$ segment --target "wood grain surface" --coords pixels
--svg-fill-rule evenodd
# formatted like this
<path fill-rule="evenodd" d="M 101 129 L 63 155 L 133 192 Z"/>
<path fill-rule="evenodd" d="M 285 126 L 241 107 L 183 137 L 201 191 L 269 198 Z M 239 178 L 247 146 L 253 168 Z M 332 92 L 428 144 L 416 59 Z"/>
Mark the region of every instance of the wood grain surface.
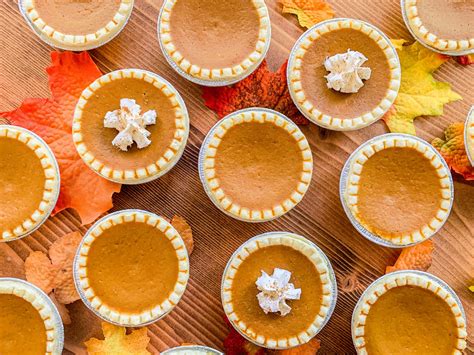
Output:
<path fill-rule="evenodd" d="M 355 303 L 368 284 L 384 273 L 385 267 L 395 261 L 399 251 L 377 246 L 360 236 L 347 219 L 340 204 L 338 187 L 341 168 L 351 152 L 370 137 L 387 132 L 383 121 L 356 132 L 345 133 L 323 130 L 314 125 L 302 127 L 312 147 L 314 158 L 314 175 L 311 187 L 300 205 L 282 218 L 267 223 L 249 224 L 233 220 L 217 210 L 205 194 L 198 177 L 197 164 L 200 145 L 208 130 L 217 120 L 216 115 L 204 106 L 200 87 L 180 78 L 165 62 L 156 39 L 156 24 L 161 1 L 136 0 L 134 12 L 123 32 L 109 44 L 90 53 L 103 72 L 130 67 L 151 70 L 169 80 L 183 96 L 190 113 L 191 129 L 188 144 L 181 160 L 171 172 L 159 180 L 139 186 L 124 186 L 121 193 L 114 196 L 114 209 L 141 208 L 169 217 L 175 214 L 183 215 L 192 226 L 195 238 L 195 250 L 191 258 L 191 279 L 183 300 L 170 315 L 149 327 L 151 342 L 149 350 L 155 353 L 184 342 L 203 344 L 221 349 L 227 332 L 220 300 L 220 282 L 224 267 L 234 250 L 247 239 L 263 232 L 283 230 L 299 233 L 317 243 L 329 257 L 336 272 L 340 290 L 336 309 L 330 321 L 317 337 L 321 340 L 321 354 L 354 354 L 350 331 L 350 320 Z M 19 13 L 16 1 L 3 0 L 0 4 L 0 112 L 14 109 L 27 97 L 49 97 L 45 67 L 49 66 L 51 49 L 34 35 Z M 433 264 L 429 271 L 446 281 L 460 296 L 467 314 L 469 326 L 469 348 L 473 351 L 474 296 L 467 288 L 474 283 L 474 184 L 464 182 L 456 177 L 455 205 L 448 222 L 434 238 L 436 249 Z M 464 120 L 469 108 L 473 103 L 474 66 L 463 67 L 451 60 L 436 73 L 437 78 L 451 83 L 464 100 L 447 105 L 443 116 L 420 118 L 416 123 L 418 135 L 428 141 L 441 136 L 445 127 L 452 122 Z M 22 276 L 22 262 L 32 250 L 46 250 L 53 241 L 67 232 L 76 230 L 85 231 L 74 211 L 67 210 L 51 218 L 34 234 L 19 241 L 0 245 L 0 265 L 7 266 L 10 275 Z M 379 27 L 391 38 L 411 39 L 404 25 L 398 0 L 329 0 L 338 17 L 351 17 L 365 20 Z M 267 0 L 272 21 L 273 37 L 268 57 L 271 68 L 276 69 L 285 61 L 293 44 L 303 31 L 292 16 L 281 15 L 277 0 Z M 66 329 L 66 351 L 84 352 L 73 343 L 100 331 L 97 320 L 85 311 L 79 300 L 69 307 L 75 327 Z"/>

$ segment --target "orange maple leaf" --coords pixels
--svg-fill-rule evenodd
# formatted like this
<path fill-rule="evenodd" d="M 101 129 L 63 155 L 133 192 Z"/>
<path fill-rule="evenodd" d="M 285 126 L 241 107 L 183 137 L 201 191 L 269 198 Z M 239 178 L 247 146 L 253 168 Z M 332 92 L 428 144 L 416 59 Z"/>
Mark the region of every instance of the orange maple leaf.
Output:
<path fill-rule="evenodd" d="M 427 271 L 432 263 L 432 256 L 434 249 L 434 245 L 433 240 L 429 239 L 414 246 L 403 249 L 396 262 L 393 266 L 388 266 L 386 269 L 386 273 L 388 273 L 400 270 L 414 270 Z"/>
<path fill-rule="evenodd" d="M 101 75 L 101 73 L 87 52 L 76 54 L 69 52 L 51 52 L 52 65 L 47 70 L 52 97 L 48 99 L 26 99 L 19 108 L 10 112 L 0 113 L 0 117 L 6 118 L 13 124 L 24 127 L 36 133 L 46 141 L 53 151 L 58 161 L 61 177 L 61 184 L 60 195 L 53 214 L 67 208 L 73 208 L 78 212 L 83 224 L 91 223 L 104 212 L 112 207 L 112 193 L 120 191 L 120 185 L 107 181 L 96 174 L 83 163 L 74 146 L 71 135 L 73 112 L 77 101 L 83 89 Z"/>
<path fill-rule="evenodd" d="M 465 66 L 474 64 L 474 54 L 469 54 L 471 55 L 457 56 L 453 57 L 458 63 Z"/>
<path fill-rule="evenodd" d="M 150 340 L 147 334 L 147 327 L 132 331 L 130 334 L 126 335 L 126 328 L 117 326 L 102 321 L 102 328 L 104 336 L 104 340 L 100 340 L 95 338 L 90 339 L 84 343 L 86 345 L 88 354 L 93 355 L 122 354 L 147 355 L 152 353 L 146 350 Z"/>
<path fill-rule="evenodd" d="M 309 28 L 318 23 L 325 20 L 330 19 L 334 17 L 335 13 L 329 4 L 322 0 L 280 0 L 280 4 L 282 5 L 282 13 L 286 13 L 295 14 L 298 18 L 299 25 L 303 27 Z"/>
<path fill-rule="evenodd" d="M 452 170 L 461 175 L 467 180 L 474 180 L 474 167 L 471 165 L 466 152 L 464 140 L 464 123 L 458 122 L 459 123 L 454 123 L 447 127 L 444 133 L 445 139 L 437 138 L 433 140 L 432 144 L 442 155 Z"/>
<path fill-rule="evenodd" d="M 296 124 L 303 125 L 309 124 L 309 122 L 299 111 L 294 104 L 289 93 L 287 85 L 286 74 L 287 62 L 276 72 L 269 71 L 267 62 L 263 61 L 261 65 L 250 75 L 238 83 L 231 86 L 223 87 L 203 87 L 203 96 L 205 105 L 216 112 L 220 118 L 238 110 L 251 107 L 262 107 L 276 110 L 282 113 L 294 121 Z"/>
<path fill-rule="evenodd" d="M 184 218 L 180 216 L 176 215 L 172 218 L 172 219 L 170 223 L 178 232 L 182 238 L 186 246 L 189 256 L 193 252 L 194 248 L 194 243 L 193 239 L 192 230 L 190 226 Z"/>
<path fill-rule="evenodd" d="M 73 232 L 65 235 L 54 242 L 49 249 L 49 257 L 41 251 L 32 252 L 25 261 L 25 269 L 26 279 L 40 288 L 47 294 L 54 292 L 54 296 L 57 301 L 64 304 L 72 303 L 80 298 L 75 287 L 73 277 L 73 261 L 78 247 L 82 238 L 80 232 Z"/>

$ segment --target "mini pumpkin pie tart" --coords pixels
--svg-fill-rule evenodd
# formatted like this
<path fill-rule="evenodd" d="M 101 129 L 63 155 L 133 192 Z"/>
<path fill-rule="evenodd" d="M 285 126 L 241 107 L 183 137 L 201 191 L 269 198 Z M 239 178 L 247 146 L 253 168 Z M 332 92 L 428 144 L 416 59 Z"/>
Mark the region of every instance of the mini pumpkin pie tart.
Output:
<path fill-rule="evenodd" d="M 199 160 L 199 172 L 206 192 L 215 205 L 225 213 L 239 220 L 258 222 L 274 219 L 286 213 L 301 201 L 311 182 L 313 165 L 311 149 L 304 135 L 294 123 L 282 114 L 271 110 L 254 108 L 235 112 L 222 119 L 210 130 L 201 148 Z"/>
<path fill-rule="evenodd" d="M 123 28 L 127 22 L 133 9 L 134 0 L 96 0 L 92 1 L 76 0 L 63 0 L 59 1 L 45 0 L 20 0 L 19 5 L 23 15 L 36 34 L 45 42 L 55 47 L 68 50 L 87 50 L 99 47 L 114 38 Z"/>
<path fill-rule="evenodd" d="M 474 53 L 474 24 L 473 20 L 474 14 L 474 0 L 453 0 L 449 1 L 427 0 L 402 0 L 401 4 L 403 17 L 408 29 L 417 40 L 431 49 L 445 54 L 456 55 L 464 55 Z"/>
<path fill-rule="evenodd" d="M 26 236 L 38 228 L 50 215 L 58 199 L 60 182 L 59 172 L 56 160 L 51 150 L 43 140 L 32 132 L 20 127 L 8 125 L 0 125 L 0 241 L 7 241 Z"/>
<path fill-rule="evenodd" d="M 241 80 L 255 70 L 263 60 L 270 45 L 271 33 L 271 27 L 269 15 L 264 0 L 217 1 L 213 0 L 164 0 L 158 21 L 158 35 L 161 48 L 168 62 L 178 73 L 187 79 L 196 83 L 209 86 L 224 86 Z"/>
<path fill-rule="evenodd" d="M 30 355 L 39 355 L 43 354 L 52 355 L 58 355 L 62 354 L 64 338 L 64 332 L 62 322 L 59 314 L 55 306 L 48 296 L 35 286 L 23 280 L 12 278 L 0 278 L 0 354 L 5 355 L 15 355 L 19 354 Z"/>
<path fill-rule="evenodd" d="M 466 120 L 464 132 L 464 136 L 465 146 L 468 158 L 472 166 L 474 167 L 474 106 L 472 106 L 470 112 L 469 112 Z"/>
<path fill-rule="evenodd" d="M 344 131 L 358 129 L 369 125 L 381 118 L 392 105 L 398 93 L 401 77 L 400 63 L 396 51 L 385 34 L 375 27 L 360 20 L 342 18 L 322 22 L 314 26 L 304 33 L 296 43 L 291 53 L 287 69 L 288 87 L 293 100 L 300 111 L 312 122 L 325 128 Z"/>
<path fill-rule="evenodd" d="M 443 225 L 449 216 L 453 201 L 453 182 L 448 166 L 440 154 L 428 143 L 414 136 L 401 134 L 386 134 L 374 138 L 360 146 L 349 158 L 342 172 L 340 183 L 341 199 L 347 215 L 357 230 L 368 239 L 382 245 L 390 247 L 402 247 L 422 242 L 436 233 Z"/>
<path fill-rule="evenodd" d="M 271 232 L 254 237 L 242 245 L 232 256 L 227 265 L 223 275 L 221 296 L 224 310 L 230 322 L 239 333 L 256 345 L 274 349 L 286 349 L 306 343 L 317 334 L 328 321 L 335 306 L 337 289 L 334 273 L 328 259 L 318 247 L 308 240 L 300 236 L 285 232 Z"/>
<path fill-rule="evenodd" d="M 436 355 L 461 354 L 466 345 L 466 321 L 463 308 L 459 299 L 451 288 L 441 280 L 428 273 L 415 271 L 400 271 L 383 276 L 368 287 L 361 297 L 355 308 L 352 319 L 352 335 L 354 344 L 358 354 L 377 355 L 404 355 L 408 354 L 425 355 Z"/>
<path fill-rule="evenodd" d="M 174 347 L 176 348 L 169 349 L 163 352 L 160 353 L 163 355 L 223 355 L 223 353 L 221 352 L 206 346 L 190 345 L 183 345 L 185 346 Z"/>
<path fill-rule="evenodd" d="M 75 109 L 73 123 L 73 139 L 79 155 L 91 169 L 106 179 L 125 184 L 135 184 L 147 182 L 157 178 L 169 171 L 178 161 L 184 151 L 189 131 L 189 119 L 186 107 L 180 95 L 170 83 L 153 73 L 136 69 L 125 69 L 112 72 L 99 78 L 83 91 Z"/>
<path fill-rule="evenodd" d="M 154 322 L 168 314 L 179 301 L 184 293 L 189 276 L 189 260 L 185 245 L 180 235 L 168 221 L 152 213 L 138 210 L 123 210 L 106 216 L 93 225 L 85 235 L 78 249 L 74 264 L 74 277 L 77 289 L 84 303 L 98 316 L 112 323 L 124 326 L 141 326 Z"/>

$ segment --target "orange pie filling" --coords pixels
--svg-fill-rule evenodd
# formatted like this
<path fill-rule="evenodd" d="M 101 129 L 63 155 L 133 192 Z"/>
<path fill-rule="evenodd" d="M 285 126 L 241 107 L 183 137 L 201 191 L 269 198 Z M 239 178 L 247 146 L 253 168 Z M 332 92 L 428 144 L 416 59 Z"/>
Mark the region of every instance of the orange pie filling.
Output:
<path fill-rule="evenodd" d="M 168 312 L 179 300 L 186 285 L 188 274 L 188 261 L 184 243 L 174 228 L 161 218 L 148 213 L 125 211 L 109 216 L 90 231 L 90 236 L 95 235 L 93 240 L 86 236 L 80 251 L 82 257 L 78 264 L 80 279 L 79 283 L 85 295 L 85 302 L 106 319 L 125 324 L 139 324 L 155 320 Z"/>
<path fill-rule="evenodd" d="M 38 311 L 31 303 L 24 299 L 15 295 L 9 294 L 0 294 L 0 354 L 5 355 L 17 355 L 15 354 L 34 355 L 43 354 L 47 353 L 47 337 L 45 324 Z"/>

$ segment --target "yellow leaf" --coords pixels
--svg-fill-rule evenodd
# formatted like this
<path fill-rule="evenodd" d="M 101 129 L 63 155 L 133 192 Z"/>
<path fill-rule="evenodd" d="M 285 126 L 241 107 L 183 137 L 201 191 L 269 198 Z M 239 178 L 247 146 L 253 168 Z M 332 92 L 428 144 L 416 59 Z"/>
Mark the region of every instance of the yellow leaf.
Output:
<path fill-rule="evenodd" d="M 407 46 L 403 46 L 404 40 L 393 40 L 394 44 L 397 49 L 401 64 L 401 85 L 399 93 L 394 104 L 387 113 L 383 117 L 391 132 L 404 133 L 415 135 L 414 119 L 420 116 L 427 115 L 442 115 L 444 104 L 462 99 L 460 95 L 453 91 L 449 83 L 441 82 L 434 79 L 432 73 L 450 58 L 431 51 L 416 42 Z"/>
<path fill-rule="evenodd" d="M 469 290 L 472 292 L 474 292 L 474 286 L 469 286 Z"/>
<path fill-rule="evenodd" d="M 132 331 L 130 335 L 126 335 L 126 328 L 117 326 L 102 321 L 102 328 L 105 340 L 101 340 L 92 338 L 85 342 L 88 354 L 93 355 L 127 355 L 131 354 L 138 355 L 145 355 L 152 354 L 146 350 L 149 343 L 150 339 L 147 335 L 147 327 Z"/>
<path fill-rule="evenodd" d="M 331 7 L 323 0 L 280 0 L 281 5 L 283 6 L 282 13 L 288 13 L 297 15 L 300 26 L 307 28 L 309 28 L 316 24 L 325 20 L 333 18 L 335 14 Z"/>

